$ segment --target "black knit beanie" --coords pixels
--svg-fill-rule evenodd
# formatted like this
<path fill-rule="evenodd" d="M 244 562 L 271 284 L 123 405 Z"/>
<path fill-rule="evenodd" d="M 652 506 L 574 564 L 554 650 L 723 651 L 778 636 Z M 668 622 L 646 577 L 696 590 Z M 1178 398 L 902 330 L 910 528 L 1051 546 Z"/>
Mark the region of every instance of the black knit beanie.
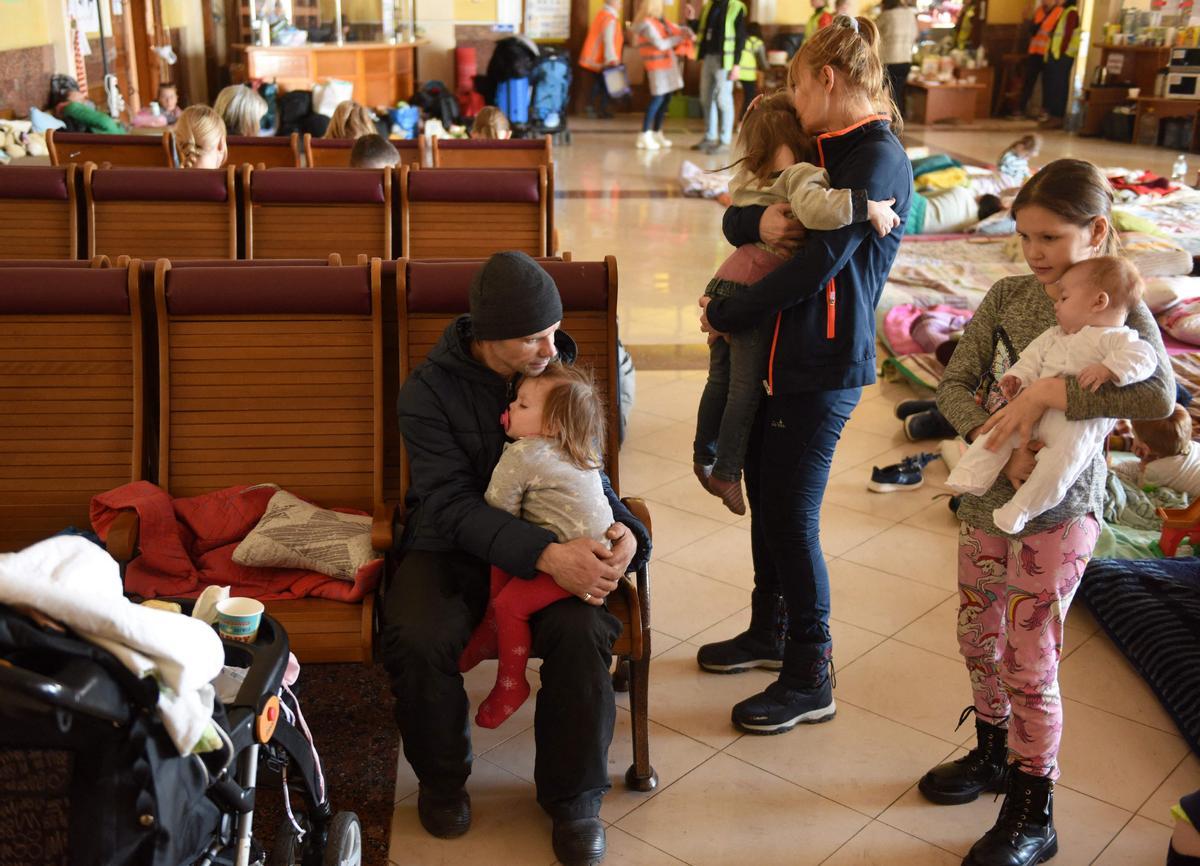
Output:
<path fill-rule="evenodd" d="M 475 276 L 471 284 L 469 302 L 473 337 L 484 340 L 505 340 L 529 336 L 543 331 L 562 319 L 562 302 L 557 288 L 551 276 L 529 256 L 522 252 L 511 251 L 493 254 Z"/>

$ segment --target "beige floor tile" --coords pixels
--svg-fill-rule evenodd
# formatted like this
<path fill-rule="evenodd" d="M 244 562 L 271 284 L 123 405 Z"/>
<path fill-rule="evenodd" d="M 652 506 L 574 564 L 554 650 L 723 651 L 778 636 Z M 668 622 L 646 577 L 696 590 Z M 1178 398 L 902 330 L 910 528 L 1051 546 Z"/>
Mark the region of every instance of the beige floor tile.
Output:
<path fill-rule="evenodd" d="M 735 514 L 725 507 L 721 500 L 701 487 L 693 472 L 688 468 L 686 474 L 646 492 L 646 498 L 656 503 L 662 503 L 699 516 L 724 524 L 732 524 L 741 519 L 740 515 Z"/>
<path fill-rule="evenodd" d="M 1095 861 L 1095 866 L 1148 866 L 1164 862 L 1173 830 L 1167 827 L 1136 815 Z"/>
<path fill-rule="evenodd" d="M 893 448 L 898 444 L 894 436 L 884 435 L 878 431 L 847 427 L 843 432 L 836 447 L 831 467 L 831 474 L 836 475 L 854 467 L 858 467 Z M 865 486 L 866 477 L 862 482 Z"/>
<path fill-rule="evenodd" d="M 880 634 L 894 634 L 950 597 L 950 592 L 849 561 L 843 558 L 829 562 L 832 614 L 839 619 Z"/>
<path fill-rule="evenodd" d="M 864 400 L 859 403 L 852 413 L 845 428 L 861 430 L 877 434 L 882 433 L 890 433 L 894 431 L 902 431 L 903 425 L 901 421 L 895 417 L 894 407 L 890 402 L 883 400 Z"/>
<path fill-rule="evenodd" d="M 637 403 L 630 414 L 626 429 L 625 447 L 637 447 L 637 443 L 644 437 L 678 423 L 675 419 L 668 418 L 654 413 L 637 408 Z"/>
<path fill-rule="evenodd" d="M 688 642 L 695 648 L 707 643 L 721 641 L 731 638 L 748 629 L 751 617 L 751 608 L 747 606 L 706 630 L 690 638 Z"/>
<path fill-rule="evenodd" d="M 1065 628 L 1076 631 L 1079 635 L 1088 637 L 1102 630 L 1100 625 L 1087 605 L 1077 596 L 1075 601 L 1069 609 L 1067 621 L 1065 623 Z"/>
<path fill-rule="evenodd" d="M 529 866 L 533 864 L 551 864 L 555 860 L 551 844 L 551 821 L 536 803 L 533 785 L 483 760 L 476 762 L 467 787 L 472 799 L 472 826 L 470 831 L 459 839 L 443 840 L 432 837 L 420 826 L 417 814 L 417 798 L 414 794 L 397 804 L 392 824 L 389 859 L 399 863 L 443 864 L 462 863 L 486 863 L 501 866 Z"/>
<path fill-rule="evenodd" d="M 659 655 L 677 645 L 681 642 L 681 640 L 651 628 L 650 634 L 651 646 L 651 657 Z"/>
<path fill-rule="evenodd" d="M 636 398 L 645 401 L 641 404 L 656 415 L 674 419 L 679 422 L 686 422 L 695 427 L 700 397 L 703 390 L 703 382 L 699 381 L 682 379 L 642 391 Z M 639 374 L 639 385 L 642 385 Z"/>
<path fill-rule="evenodd" d="M 680 478 L 692 476 L 690 468 L 685 464 L 641 451 L 628 444 L 621 450 L 619 458 L 620 491 L 623 496 L 645 496 L 648 492 L 669 482 Z"/>
<path fill-rule="evenodd" d="M 865 488 L 870 476 L 871 465 L 869 462 L 834 475 L 829 481 L 824 501 L 867 514 L 895 521 L 902 521 L 927 508 L 938 491 L 924 488 L 914 491 L 889 494 L 872 494 Z M 886 465 L 877 460 L 876 465 Z"/>
<path fill-rule="evenodd" d="M 1002 801 L 985 794 L 973 803 L 951 807 L 935 805 L 925 800 L 915 785 L 880 817 L 880 821 L 919 838 L 938 847 L 964 856 L 977 839 L 994 824 Z M 1055 792 L 1055 824 L 1060 840 L 1060 852 L 1051 862 L 1056 866 L 1086 866 L 1096 857 L 1129 817 L 1129 813 L 1059 785 Z"/>
<path fill-rule="evenodd" d="M 957 636 L 957 619 L 960 606 L 959 595 L 955 593 L 938 606 L 904 628 L 895 635 L 896 640 L 928 650 L 956 661 L 961 661 Z"/>
<path fill-rule="evenodd" d="M 734 525 L 725 527 L 708 537 L 701 539 L 666 556 L 661 560 L 720 581 L 748 590 L 753 588 L 753 566 L 751 558 L 751 536 L 748 529 Z"/>
<path fill-rule="evenodd" d="M 826 723 L 798 727 L 785 735 L 768 737 L 744 736 L 727 748 L 725 753 L 760 767 L 843 805 L 872 816 L 882 813 L 931 767 L 941 762 L 954 749 L 944 741 L 843 702 L 835 718 Z"/>
<path fill-rule="evenodd" d="M 757 670 L 734 675 L 718 675 L 701 671 L 696 662 L 696 647 L 688 643 L 682 643 L 651 660 L 649 715 L 651 720 L 702 742 L 715 749 L 722 749 L 741 735 L 730 722 L 730 710 L 734 704 L 762 690 L 776 679 L 774 675 Z M 627 695 L 618 695 L 620 706 L 628 707 Z"/>
<path fill-rule="evenodd" d="M 722 523 L 651 500 L 646 500 L 653 527 L 653 546 L 652 561 L 658 561 L 666 556 L 699 540 L 713 535 L 728 524 Z"/>
<path fill-rule="evenodd" d="M 1138 810 L 1144 801 L 1159 788 L 1187 752 L 1187 746 L 1179 736 L 1166 733 L 1065 698 L 1063 702 L 1064 730 L 1059 761 L 1063 783 L 1072 788 L 1130 811 Z"/>
<path fill-rule="evenodd" d="M 607 832 L 607 853 L 604 862 L 607 866 L 687 866 L 687 864 L 615 827 L 608 827 Z"/>
<path fill-rule="evenodd" d="M 820 533 L 822 549 L 827 556 L 840 557 L 891 527 L 894 521 L 885 518 L 864 514 L 835 504 L 827 503 L 821 508 L 820 523 Z"/>
<path fill-rule="evenodd" d="M 961 523 L 948 507 L 948 496 L 933 501 L 929 506 L 904 520 L 905 524 L 947 536 L 956 542 L 959 532 Z"/>
<path fill-rule="evenodd" d="M 1180 797 L 1200 789 L 1200 761 L 1195 754 L 1189 754 L 1175 769 L 1167 779 L 1142 806 L 1139 810 L 1140 815 L 1168 826 L 1173 826 L 1173 819 L 1170 813 L 1171 807 L 1177 804 Z"/>
<path fill-rule="evenodd" d="M 960 866 L 962 856 L 948 852 L 877 821 L 873 821 L 825 862 L 822 866 Z"/>
<path fill-rule="evenodd" d="M 862 544 L 840 556 L 841 558 L 945 590 L 949 592 L 957 590 L 957 543 L 943 535 L 903 524 L 893 527 L 871 538 Z"/>
<path fill-rule="evenodd" d="M 666 562 L 660 562 L 653 567 L 651 586 L 651 615 L 654 629 L 679 639 L 686 639 L 708 628 L 747 606 L 751 596 L 747 590 L 697 574 Z"/>
<path fill-rule="evenodd" d="M 695 432 L 694 423 L 674 422 L 630 442 L 631 446 L 655 456 L 683 463 L 690 468 L 692 463 L 694 436 Z"/>
<path fill-rule="evenodd" d="M 1170 733 L 1177 734 L 1178 729 L 1148 685 L 1103 632 L 1094 635 L 1062 662 L 1059 673 L 1060 686 L 1064 696 Z"/>
<path fill-rule="evenodd" d="M 643 794 L 626 788 L 625 775 L 632 762 L 631 713 L 619 707 L 608 759 L 612 788 L 602 804 L 601 819 L 613 823 L 659 794 L 714 754 L 716 750 L 684 735 L 652 722 L 648 725 L 651 763 L 659 775 L 659 784 L 655 790 Z M 529 782 L 533 781 L 535 752 L 534 735 L 531 729 L 488 753 L 485 759 Z"/>
<path fill-rule="evenodd" d="M 761 866 L 819 864 L 868 823 L 864 816 L 727 755 L 718 754 L 616 824 L 619 828 L 694 866 L 726 866 L 751 859 Z"/>
<path fill-rule="evenodd" d="M 962 664 L 936 654 L 889 639 L 865 655 L 839 675 L 838 701 L 853 704 L 952 743 L 962 743 L 964 734 L 954 730 L 963 707 L 971 703 L 970 681 Z"/>

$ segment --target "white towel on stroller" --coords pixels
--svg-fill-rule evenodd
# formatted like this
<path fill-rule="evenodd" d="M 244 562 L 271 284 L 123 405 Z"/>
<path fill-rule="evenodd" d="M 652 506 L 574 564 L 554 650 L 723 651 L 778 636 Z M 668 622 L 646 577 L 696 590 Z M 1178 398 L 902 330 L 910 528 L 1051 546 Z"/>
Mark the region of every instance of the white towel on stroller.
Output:
<path fill-rule="evenodd" d="M 67 625 L 84 637 L 106 648 L 139 677 L 152 673 L 168 691 L 160 690 L 159 708 L 169 733 L 182 755 L 191 752 L 212 720 L 213 692 L 210 684 L 224 665 L 224 651 L 220 640 L 209 624 L 175 613 L 134 604 L 124 597 L 117 564 L 105 551 L 84 538 L 58 535 L 15 553 L 0 555 L 0 603 L 33 608 Z"/>

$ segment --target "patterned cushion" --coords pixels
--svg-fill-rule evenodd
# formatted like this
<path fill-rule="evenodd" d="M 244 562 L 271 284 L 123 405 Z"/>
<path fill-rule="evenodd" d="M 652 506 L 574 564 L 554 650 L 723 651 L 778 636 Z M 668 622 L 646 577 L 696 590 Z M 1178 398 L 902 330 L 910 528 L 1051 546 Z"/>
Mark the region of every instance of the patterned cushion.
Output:
<path fill-rule="evenodd" d="M 233 561 L 242 565 L 264 567 L 301 568 L 352 582 L 358 569 L 376 557 L 370 541 L 371 517 L 330 511 L 306 502 L 289 492 L 281 490 L 273 495 L 263 516 L 234 552 Z"/>

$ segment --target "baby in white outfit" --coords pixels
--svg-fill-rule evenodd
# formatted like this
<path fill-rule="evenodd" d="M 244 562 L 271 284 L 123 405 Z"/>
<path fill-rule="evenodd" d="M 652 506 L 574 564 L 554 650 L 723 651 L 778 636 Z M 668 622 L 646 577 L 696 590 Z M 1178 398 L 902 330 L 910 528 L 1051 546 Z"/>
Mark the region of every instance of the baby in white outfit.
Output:
<path fill-rule="evenodd" d="M 1042 333 L 1027 346 L 999 384 L 1008 400 L 1039 378 L 1076 375 L 1080 387 L 1094 390 L 1109 381 L 1122 387 L 1146 379 L 1155 371 L 1158 362 L 1154 348 L 1124 324 L 1130 309 L 1140 301 L 1144 284 L 1134 267 L 1122 258 L 1104 257 L 1085 260 L 1069 268 L 1060 279 L 1060 295 L 1054 307 L 1058 324 Z M 1047 410 L 1039 422 L 1036 437 L 1044 443 L 1033 472 L 1008 503 L 992 512 L 996 528 L 1013 535 L 1020 532 L 1028 521 L 1058 504 L 1102 445 L 1115 420 L 1104 418 L 1070 421 L 1063 411 Z M 991 432 L 976 439 L 950 474 L 947 485 L 957 492 L 979 495 L 990 489 L 1020 440 L 1015 436 L 996 452 L 987 449 Z"/>
<path fill-rule="evenodd" d="M 1113 472 L 1139 487 L 1150 485 L 1157 487 L 1167 487 L 1185 494 L 1192 500 L 1200 497 L 1200 443 L 1192 440 L 1192 422 L 1187 409 L 1177 404 L 1171 416 L 1160 420 L 1134 420 L 1132 425 L 1135 438 L 1132 452 L 1139 458 L 1139 462 L 1127 462 L 1113 467 Z"/>

